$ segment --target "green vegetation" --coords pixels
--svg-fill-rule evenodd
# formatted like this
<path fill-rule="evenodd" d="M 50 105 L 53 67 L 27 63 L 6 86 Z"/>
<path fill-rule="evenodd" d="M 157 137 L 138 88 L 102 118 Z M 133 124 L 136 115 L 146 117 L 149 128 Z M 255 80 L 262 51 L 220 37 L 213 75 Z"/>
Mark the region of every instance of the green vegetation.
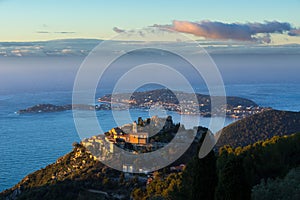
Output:
<path fill-rule="evenodd" d="M 225 145 L 230 145 L 235 148 L 241 146 L 241 147 L 249 145 L 259 141 L 268 139 L 274 136 L 280 136 L 292 134 L 300 131 L 300 112 L 294 112 L 273 110 L 270 110 L 257 114 L 251 116 L 240 120 L 228 126 L 223 129 L 220 137 L 217 144 L 217 149 Z"/>
<path fill-rule="evenodd" d="M 256 200 L 263 199 L 299 199 L 300 186 L 300 132 L 292 134 L 291 131 L 299 130 L 299 113 L 278 111 L 271 110 L 238 122 L 229 127 L 225 128 L 225 138 L 229 138 L 229 144 L 218 148 L 218 152 L 212 151 L 203 159 L 198 159 L 197 154 L 201 144 L 208 131 L 200 126 L 197 131 L 203 133 L 200 141 L 195 140 L 186 152 L 175 162 L 161 170 L 153 173 L 146 184 L 147 179 L 146 175 L 126 175 L 105 166 L 94 158 L 81 144 L 75 143 L 73 151 L 60 158 L 54 163 L 25 177 L 22 181 L 12 188 L 0 193 L 0 199 L 7 197 L 14 200 L 16 196 L 20 199 L 127 199 L 131 197 L 136 200 L 166 199 L 171 200 L 182 199 L 187 200 L 192 199 L 225 200 L 252 199 Z M 177 166 L 183 163 L 187 165 L 183 171 L 171 171 L 171 166 Z M 236 140 L 232 140 L 229 131 L 242 130 Z M 165 125 L 166 129 L 174 130 L 176 127 L 170 119 Z M 146 122 L 139 118 L 139 127 L 144 126 Z M 243 132 L 245 126 L 249 126 L 250 132 Z M 257 127 L 257 132 L 262 134 L 262 137 L 254 131 Z M 274 129 L 268 123 L 273 123 Z M 267 120 L 267 124 L 262 121 Z M 248 120 L 254 124 L 248 123 Z"/>
<path fill-rule="evenodd" d="M 298 167 L 291 170 L 290 171 L 283 179 L 278 178 L 274 179 L 262 180 L 261 183 L 253 187 L 252 192 L 252 199 L 255 200 L 285 200 L 287 199 L 292 200 L 296 200 L 300 199 L 300 167 Z"/>
<path fill-rule="evenodd" d="M 224 200 L 228 199 L 233 200 L 248 199 L 248 198 L 250 194 L 249 190 L 249 186 L 246 181 L 245 177 L 245 173 L 243 167 L 243 163 L 241 159 L 235 156 L 231 155 L 229 155 L 226 159 L 222 159 L 218 160 L 218 178 L 219 176 L 218 184 L 216 189 L 215 198 L 221 200 L 225 199 Z"/>
<path fill-rule="evenodd" d="M 172 173 L 168 175 L 164 175 L 164 173 L 155 172 L 157 173 L 154 175 L 154 179 L 146 188 L 144 192 L 141 188 L 137 188 L 133 190 L 132 195 L 136 200 L 153 199 L 167 199 L 169 200 L 176 199 L 177 195 L 176 195 L 180 188 L 181 183 L 182 175 L 181 173 Z"/>
<path fill-rule="evenodd" d="M 134 185 L 130 180 L 125 183 L 119 180 L 120 172 L 107 167 L 98 161 L 89 153 L 85 149 L 81 144 L 73 143 L 74 148 L 73 151 L 60 158 L 53 164 L 49 165 L 45 168 L 28 175 L 19 183 L 11 189 L 5 191 L 0 194 L 0 198 L 7 196 L 13 196 L 13 194 L 20 190 L 22 191 L 18 199 L 29 199 L 33 200 L 48 199 L 50 200 L 55 199 L 80 199 L 83 195 L 87 195 L 84 199 L 94 199 L 95 193 L 87 191 L 93 189 L 99 191 L 122 190 L 126 190 Z M 96 199 L 103 199 L 103 195 L 98 194 Z"/>
<path fill-rule="evenodd" d="M 229 146 L 225 146 L 220 149 L 218 157 L 212 150 L 204 159 L 194 158 L 187 166 L 183 173 L 171 174 L 167 175 L 162 172 L 145 188 L 136 188 L 131 195 L 143 200 L 152 198 L 149 197 L 154 197 L 162 199 L 205 199 L 230 200 L 251 199 L 251 192 L 253 187 L 252 197 L 255 199 L 265 199 L 259 197 L 264 190 L 268 190 L 270 195 L 278 195 L 278 198 L 286 196 L 292 196 L 291 198 L 298 197 L 299 191 L 299 171 L 291 171 L 284 180 L 285 182 L 290 181 L 290 187 L 279 189 L 278 194 L 272 192 L 273 189 L 285 185 L 281 179 L 276 179 L 276 181 L 270 181 L 271 179 L 283 177 L 293 168 L 300 166 L 300 148 L 299 144 L 300 140 L 300 133 L 287 136 L 274 136 L 273 138 L 263 141 L 259 141 L 251 145 L 244 147 L 239 147 L 234 149 Z M 285 193 L 294 193 L 292 195 Z M 272 200 L 277 198 L 268 198 Z M 298 176 L 294 176 L 297 172 Z"/>
<path fill-rule="evenodd" d="M 232 148 L 228 145 L 220 148 L 218 155 L 212 151 L 204 159 L 198 159 L 194 150 L 190 153 L 185 153 L 194 156 L 187 165 L 183 172 L 170 172 L 168 167 L 161 170 L 153 174 L 153 180 L 147 186 L 139 180 L 138 176 L 125 177 L 124 174 L 109 168 L 97 161 L 79 144 L 75 142 L 73 151 L 57 160 L 57 162 L 26 177 L 18 184 L 13 188 L 0 194 L 0 199 L 6 196 L 10 196 L 20 190 L 22 191 L 18 199 L 100 199 L 105 197 L 107 199 L 114 199 L 114 197 L 100 193 L 104 191 L 111 194 L 122 194 L 124 199 L 128 199 L 131 195 L 135 200 L 156 199 L 214 199 L 219 200 L 252 199 L 274 199 L 298 199 L 299 194 L 300 138 L 300 133 L 282 137 L 276 136 L 270 139 L 263 141 L 259 141 L 251 145 L 243 147 Z M 205 133 L 200 141 L 203 140 Z M 97 192 L 91 192 L 92 189 Z"/>
<path fill-rule="evenodd" d="M 214 199 L 214 194 L 217 183 L 216 158 L 215 154 L 212 150 L 207 156 L 202 159 L 199 159 L 197 153 L 191 162 L 189 162 L 186 168 L 183 173 L 182 183 L 181 187 L 181 191 L 179 193 L 181 198 L 188 199 L 205 199 L 210 200 Z M 203 134 L 200 143 L 202 143 L 207 133 Z"/>
<path fill-rule="evenodd" d="M 250 199 L 251 188 L 256 185 L 262 180 L 266 180 L 270 178 L 282 177 L 291 169 L 300 165 L 300 159 L 298 155 L 300 154 L 300 148 L 299 144 L 300 140 L 300 133 L 287 136 L 275 136 L 272 138 L 264 141 L 260 141 L 242 148 L 241 146 L 233 150 L 230 146 L 226 146 L 220 149 L 217 165 L 219 177 L 219 181 L 216 194 L 216 199 Z"/>

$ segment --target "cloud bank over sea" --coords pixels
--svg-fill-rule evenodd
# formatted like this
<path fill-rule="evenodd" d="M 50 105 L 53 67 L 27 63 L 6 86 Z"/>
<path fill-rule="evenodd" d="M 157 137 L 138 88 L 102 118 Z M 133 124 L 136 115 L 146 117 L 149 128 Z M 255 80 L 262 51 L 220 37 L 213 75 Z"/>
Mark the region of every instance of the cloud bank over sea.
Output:
<path fill-rule="evenodd" d="M 91 51 L 94 48 L 104 40 L 92 39 L 63 39 L 61 40 L 40 41 L 30 42 L 0 42 L 0 57 L 15 57 L 38 56 L 87 56 Z M 273 45 L 263 45 L 256 43 L 250 43 L 247 41 L 227 41 L 205 40 L 196 40 L 208 53 L 213 54 L 300 54 L 300 44 Z M 115 45 L 115 49 L 117 49 L 118 45 L 132 45 L 136 45 L 138 43 L 135 41 L 112 41 Z M 137 42 L 141 45 L 141 49 L 143 46 L 143 42 Z M 166 42 L 165 45 L 169 45 Z M 181 44 L 184 45 L 189 45 L 187 44 Z"/>

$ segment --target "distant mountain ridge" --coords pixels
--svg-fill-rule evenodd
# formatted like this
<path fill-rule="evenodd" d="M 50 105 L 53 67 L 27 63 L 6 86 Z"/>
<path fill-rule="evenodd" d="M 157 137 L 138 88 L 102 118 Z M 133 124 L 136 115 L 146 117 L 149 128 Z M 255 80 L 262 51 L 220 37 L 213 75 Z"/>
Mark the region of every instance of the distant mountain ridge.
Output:
<path fill-rule="evenodd" d="M 114 44 L 122 43 L 124 41 L 118 41 L 97 39 L 79 38 L 70 38 L 68 39 L 60 39 L 44 41 L 5 42 L 0 42 L 0 47 L 2 48 L 0 52 L 0 56 L 11 56 L 13 57 L 26 56 L 85 56 L 95 47 L 102 41 L 107 41 L 114 42 Z M 210 55 L 219 54 L 223 54 L 227 55 L 234 54 L 240 55 L 251 54 L 280 54 L 278 55 L 287 54 L 300 54 L 300 44 L 273 45 L 264 46 L 258 45 L 252 45 L 251 48 L 246 48 L 245 44 L 240 43 L 236 46 L 231 43 L 211 41 L 209 43 L 198 40 L 197 42 L 204 47 Z M 137 41 L 125 41 L 128 43 Z M 140 41 L 142 47 L 143 43 Z M 224 49 L 224 44 L 226 46 Z"/>
<path fill-rule="evenodd" d="M 73 39 L 63 39 L 44 41 L 20 42 L 0 42 L 0 47 L 2 47 L 0 52 L 0 56 L 10 56 L 14 57 L 29 56 L 87 56 L 89 52 L 101 42 L 104 40 L 92 39 L 87 39 L 75 38 Z"/>

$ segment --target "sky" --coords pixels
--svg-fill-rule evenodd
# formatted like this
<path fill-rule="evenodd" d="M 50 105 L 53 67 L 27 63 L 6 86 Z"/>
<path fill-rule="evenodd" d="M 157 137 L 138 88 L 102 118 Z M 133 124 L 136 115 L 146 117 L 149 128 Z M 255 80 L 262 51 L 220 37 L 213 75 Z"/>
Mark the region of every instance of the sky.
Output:
<path fill-rule="evenodd" d="M 107 40 L 113 38 L 122 32 L 149 27 L 156 27 L 160 29 L 174 30 L 188 35 L 194 39 L 199 40 L 201 44 L 210 54 L 220 69 L 226 83 L 238 82 L 282 82 L 286 81 L 299 82 L 300 26 L 299 14 L 300 0 L 279 1 L 259 0 L 246 1 L 216 0 L 203 1 L 199 0 L 174 1 L 161 0 L 141 1 L 127 0 L 123 1 L 79 0 L 0 0 L 0 85 L 5 85 L 4 89 L 9 90 L 22 86 L 21 90 L 27 87 L 30 91 L 33 87 L 52 87 L 51 82 L 56 82 L 52 85 L 56 88 L 66 87 L 71 88 L 77 70 L 83 59 L 102 39 Z M 54 39 L 90 38 L 98 40 L 56 40 Z M 120 50 L 113 41 L 112 46 L 113 50 Z M 282 44 L 299 44 L 295 45 L 278 46 Z M 50 42 L 33 42 L 54 40 Z M 37 84 L 41 80 L 45 84 Z M 44 74 L 37 77 L 37 73 Z M 131 46 L 127 42 L 125 46 Z M 63 76 L 57 76 L 62 72 Z M 6 43 L 10 41 L 17 43 Z M 273 45 L 278 45 L 275 49 Z"/>
<path fill-rule="evenodd" d="M 111 1 L 93 0 L 0 0 L 0 25 L 1 29 L 0 36 L 0 42 L 9 41 L 37 41 L 70 38 L 86 38 L 109 39 L 121 31 L 152 26 L 165 27 L 189 34 L 194 38 L 223 40 L 230 39 L 245 39 L 257 42 L 277 44 L 300 43 L 300 23 L 299 16 L 300 0 L 278 1 L 261 0 L 243 1 L 245 0 L 237 1 L 230 0 L 224 1 L 217 0 L 205 1 L 198 0 L 194 1 L 163 1 L 159 0 L 143 1 L 129 0 L 123 1 L 109 0 Z M 269 28 L 271 22 L 281 23 L 277 27 L 282 27 L 283 23 L 288 23 L 288 27 L 285 28 L 261 33 L 256 30 L 254 32 L 252 27 L 257 25 Z M 220 31 L 233 33 L 236 24 L 240 25 L 234 31 L 239 30 L 238 35 L 239 33 L 246 34 L 241 37 L 228 38 L 228 36 L 220 35 Z M 187 25 L 192 26 L 193 30 L 186 31 Z M 207 31 L 206 26 L 213 28 Z M 214 38 L 209 37 L 214 34 Z"/>

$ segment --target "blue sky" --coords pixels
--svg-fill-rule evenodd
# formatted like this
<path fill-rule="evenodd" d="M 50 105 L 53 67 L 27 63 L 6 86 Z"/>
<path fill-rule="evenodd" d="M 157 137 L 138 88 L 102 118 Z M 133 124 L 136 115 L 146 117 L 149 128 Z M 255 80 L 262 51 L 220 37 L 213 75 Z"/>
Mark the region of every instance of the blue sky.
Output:
<path fill-rule="evenodd" d="M 287 22 L 296 28 L 300 28 L 299 14 L 300 0 L 280 1 L 261 1 L 257 0 L 249 1 L 218 1 L 214 0 L 208 1 L 160 1 L 156 0 L 148 1 L 140 1 L 130 0 L 123 1 L 71 0 L 0 0 L 0 24 L 1 28 L 0 37 L 0 41 L 28 41 L 45 40 L 67 38 L 88 38 L 107 39 L 116 34 L 112 29 L 115 27 L 126 30 L 145 27 L 155 24 L 164 25 L 172 24 L 173 20 L 196 22 L 204 20 L 216 21 L 224 23 L 240 23 L 272 21 Z M 279 36 L 275 35 L 273 39 L 278 43 L 300 43 L 300 37 Z"/>

